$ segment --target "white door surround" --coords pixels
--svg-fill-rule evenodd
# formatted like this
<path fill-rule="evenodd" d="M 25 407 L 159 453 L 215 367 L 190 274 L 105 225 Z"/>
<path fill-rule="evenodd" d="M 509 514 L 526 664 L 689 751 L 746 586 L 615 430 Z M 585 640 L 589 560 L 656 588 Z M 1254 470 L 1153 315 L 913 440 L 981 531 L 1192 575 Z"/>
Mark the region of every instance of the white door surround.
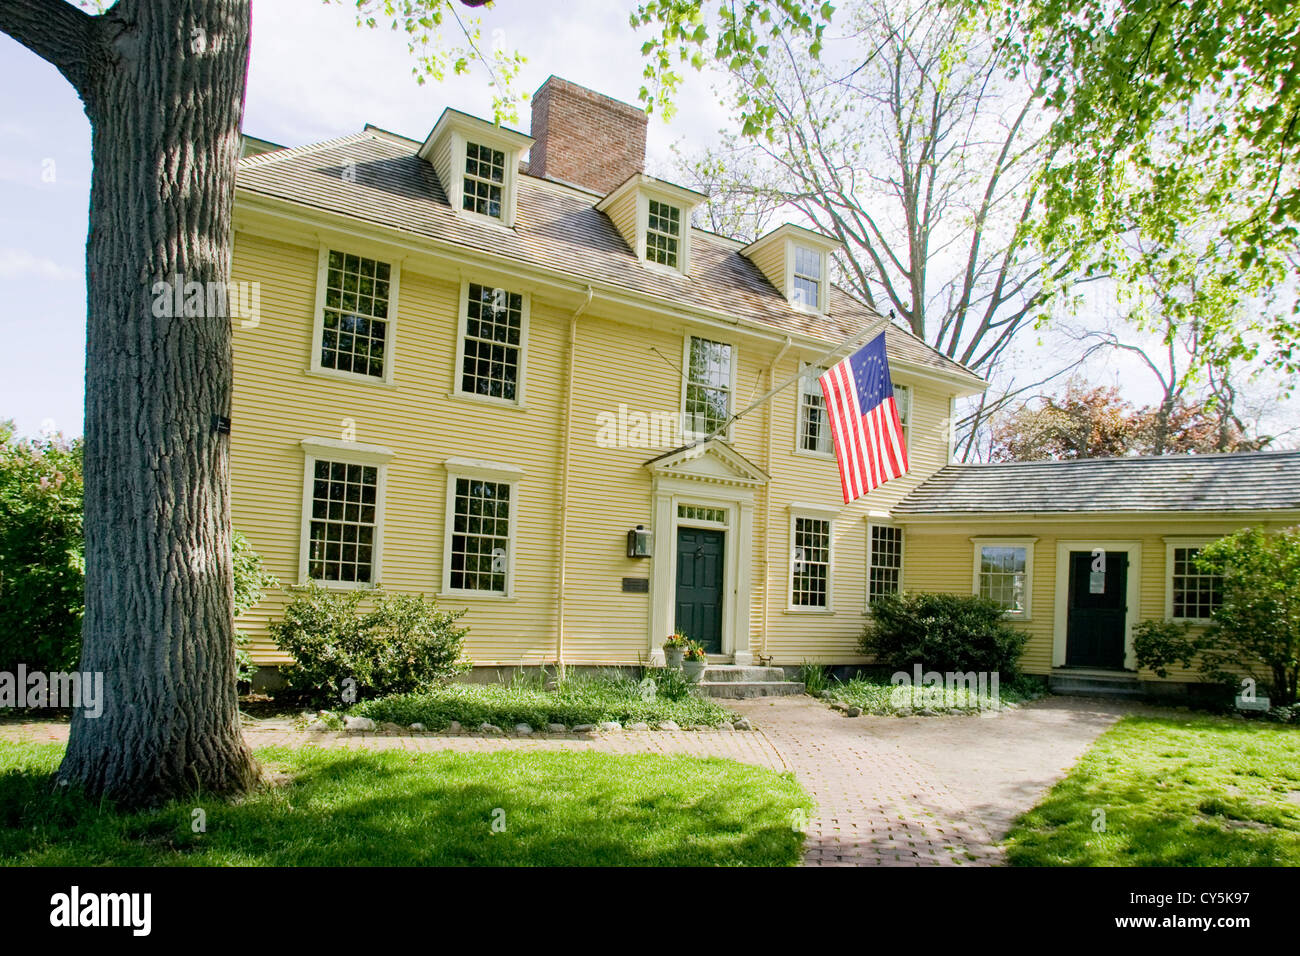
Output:
<path fill-rule="evenodd" d="M 1142 545 L 1140 541 L 1101 539 L 1057 540 L 1056 561 L 1055 605 L 1052 665 L 1055 669 L 1066 665 L 1068 628 L 1070 552 L 1095 551 L 1127 552 L 1128 564 L 1125 624 L 1125 648 L 1124 669 L 1136 671 L 1136 659 L 1133 643 L 1133 629 L 1140 616 L 1141 574 Z"/>
<path fill-rule="evenodd" d="M 724 529 L 722 652 L 737 664 L 748 665 L 754 662 L 750 647 L 752 592 L 754 493 L 770 479 L 767 474 L 720 439 L 673 450 L 644 464 L 652 475 L 651 508 L 655 546 L 651 569 L 651 597 L 647 639 L 648 660 L 657 667 L 664 664 L 663 641 L 675 628 L 677 530 L 679 526 Z M 681 504 L 716 509 L 726 518 L 720 521 L 678 515 Z"/>

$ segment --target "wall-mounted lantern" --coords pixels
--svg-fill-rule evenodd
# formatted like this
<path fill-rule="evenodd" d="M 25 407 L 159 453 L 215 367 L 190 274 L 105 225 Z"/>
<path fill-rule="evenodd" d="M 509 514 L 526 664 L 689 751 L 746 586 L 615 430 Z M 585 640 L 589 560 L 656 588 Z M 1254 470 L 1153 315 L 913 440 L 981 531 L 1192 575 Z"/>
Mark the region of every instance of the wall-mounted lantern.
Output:
<path fill-rule="evenodd" d="M 629 530 L 627 534 L 627 557 L 632 558 L 652 557 L 652 531 L 645 529 L 642 525 L 638 525 L 634 530 Z"/>

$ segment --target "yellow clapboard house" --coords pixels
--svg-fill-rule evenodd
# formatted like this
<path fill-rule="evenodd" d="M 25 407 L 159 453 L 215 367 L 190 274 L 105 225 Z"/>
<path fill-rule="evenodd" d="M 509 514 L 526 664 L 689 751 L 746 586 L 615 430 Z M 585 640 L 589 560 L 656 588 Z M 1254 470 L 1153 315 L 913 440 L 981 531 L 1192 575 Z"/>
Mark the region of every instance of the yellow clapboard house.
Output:
<path fill-rule="evenodd" d="M 644 174 L 645 114 L 635 108 L 552 76 L 535 95 L 530 136 L 448 108 L 422 142 L 377 129 L 293 149 L 260 144 L 241 161 L 235 205 L 234 282 L 258 283 L 258 313 L 235 323 L 235 395 L 231 431 L 233 519 L 284 586 L 241 620 L 260 665 L 283 663 L 267 632 L 298 584 L 413 592 L 467 611 L 468 653 L 479 666 L 634 665 L 662 660 L 662 639 L 679 627 L 731 664 L 864 663 L 856 648 L 872 595 L 898 589 L 993 593 L 1032 631 L 1025 669 L 1043 674 L 1081 665 L 1068 649 L 1072 555 L 1101 545 L 1127 560 L 1120 642 L 1085 668 L 1132 674 L 1131 625 L 1168 612 L 1177 549 L 1250 522 L 1294 523 L 1300 515 L 1296 456 L 1230 456 L 1234 462 L 1278 463 L 1278 491 L 1251 514 L 1215 498 L 1192 519 L 1161 513 L 1094 516 L 1037 502 L 1010 512 L 970 507 L 972 494 L 1003 508 L 1016 488 L 979 476 L 1018 466 L 951 466 L 954 409 L 986 383 L 830 283 L 834 239 L 787 223 L 748 246 L 690 226 L 705 196 Z M 906 430 L 911 472 L 844 506 L 814 365 L 836 346 L 882 327 Z M 1080 480 L 1041 466 L 1009 485 L 1068 479 L 1059 505 L 1102 501 L 1090 493 L 1070 502 Z M 709 439 L 735 411 L 806 369 L 798 381 Z"/>

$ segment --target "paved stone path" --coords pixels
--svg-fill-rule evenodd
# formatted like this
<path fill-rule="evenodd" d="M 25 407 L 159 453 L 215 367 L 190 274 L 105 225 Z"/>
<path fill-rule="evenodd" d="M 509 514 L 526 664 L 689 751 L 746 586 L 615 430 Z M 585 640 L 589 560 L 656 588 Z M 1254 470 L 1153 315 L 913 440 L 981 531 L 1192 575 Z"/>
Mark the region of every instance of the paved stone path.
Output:
<path fill-rule="evenodd" d="M 805 848 L 806 865 L 995 865 L 1001 861 L 1000 842 L 1018 815 L 1035 805 L 1107 727 L 1135 706 L 1116 701 L 1054 697 L 988 717 L 958 716 L 901 718 L 883 717 L 846 718 L 807 696 L 728 702 L 760 726 L 817 802 L 817 814 L 809 823 Z"/>
<path fill-rule="evenodd" d="M 1054 697 L 989 717 L 846 718 L 808 696 L 726 702 L 755 721 L 758 731 L 641 732 L 583 735 L 496 736 L 423 734 L 311 733 L 295 730 L 287 720 L 246 720 L 245 736 L 251 746 L 317 746 L 346 749 L 399 749 L 412 752 L 440 751 L 491 752 L 509 749 L 583 750 L 611 753 L 653 753 L 724 757 L 782 771 L 793 771 L 818 804 L 808 823 L 804 862 L 808 865 L 995 865 L 1001 861 L 1000 841 L 1018 815 L 1033 806 L 1107 727 L 1124 714 L 1143 708 L 1117 701 Z M 66 741 L 67 722 L 0 723 L 0 740 Z"/>

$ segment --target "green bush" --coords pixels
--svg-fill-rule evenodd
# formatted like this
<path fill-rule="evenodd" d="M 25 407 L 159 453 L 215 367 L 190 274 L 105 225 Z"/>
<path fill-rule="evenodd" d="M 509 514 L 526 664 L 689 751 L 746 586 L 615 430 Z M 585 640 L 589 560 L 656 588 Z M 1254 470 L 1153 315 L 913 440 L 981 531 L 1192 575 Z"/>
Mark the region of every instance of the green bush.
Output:
<path fill-rule="evenodd" d="M 911 670 L 917 663 L 926 671 L 971 671 L 998 672 L 1002 681 L 1012 682 L 1018 674 L 1018 661 L 1029 636 L 1005 621 L 1002 608 L 991 600 L 969 595 L 919 593 L 881 596 L 871 603 L 871 619 L 865 627 L 859 646 L 863 653 L 875 657 L 877 663 L 893 670 Z"/>
<path fill-rule="evenodd" d="M 283 619 L 270 625 L 271 635 L 277 646 L 294 657 L 294 663 L 281 668 L 281 675 L 290 687 L 319 699 L 340 699 L 349 703 L 364 697 L 409 693 L 426 689 L 469 668 L 470 662 L 462 658 L 464 629 L 454 625 L 465 611 L 447 612 L 438 610 L 435 602 L 411 595 L 388 596 L 380 592 L 349 591 L 332 592 L 313 584 L 287 606 Z M 373 593 L 375 602 L 370 610 L 362 611 L 359 605 Z"/>
<path fill-rule="evenodd" d="M 1251 677 L 1275 705 L 1285 706 L 1297 703 L 1297 685 L 1300 674 L 1300 525 L 1269 533 L 1260 528 L 1246 528 L 1201 548 L 1194 561 L 1199 572 L 1221 578 L 1222 600 L 1208 627 L 1198 630 L 1166 622 L 1142 622 L 1135 643 L 1137 661 L 1163 677 L 1168 663 L 1176 661 L 1186 668 L 1197 670 L 1207 682 L 1239 687 L 1242 677 Z"/>
<path fill-rule="evenodd" d="M 1193 667 L 1198 648 L 1197 642 L 1193 639 L 1190 626 L 1185 622 L 1176 622 L 1159 619 L 1148 619 L 1141 622 L 1134 627 L 1134 651 L 1138 665 L 1151 670 L 1161 678 L 1168 677 L 1168 666 L 1177 663 L 1186 668 Z"/>
<path fill-rule="evenodd" d="M 0 670 L 11 671 L 20 663 L 45 672 L 74 670 L 79 659 L 84 582 L 82 441 L 66 441 L 60 436 L 28 440 L 16 440 L 12 421 L 0 422 Z"/>
<path fill-rule="evenodd" d="M 57 435 L 39 439 L 16 439 L 12 421 L 0 421 L 0 670 L 11 671 L 20 663 L 45 672 L 74 670 L 78 664 L 84 608 L 83 462 L 82 439 L 68 441 Z M 234 611 L 236 617 L 260 601 L 265 588 L 277 586 L 276 579 L 263 571 L 261 560 L 242 533 L 233 533 Z M 246 651 L 247 636 L 235 631 L 238 680 L 248 680 L 256 669 Z"/>
<path fill-rule="evenodd" d="M 235 530 L 232 535 L 234 613 L 235 619 L 260 602 L 266 590 L 280 586 L 278 580 L 264 570 L 261 557 L 241 532 Z M 250 682 L 257 669 L 248 651 L 249 639 L 247 635 L 236 628 L 235 633 L 237 681 Z"/>

